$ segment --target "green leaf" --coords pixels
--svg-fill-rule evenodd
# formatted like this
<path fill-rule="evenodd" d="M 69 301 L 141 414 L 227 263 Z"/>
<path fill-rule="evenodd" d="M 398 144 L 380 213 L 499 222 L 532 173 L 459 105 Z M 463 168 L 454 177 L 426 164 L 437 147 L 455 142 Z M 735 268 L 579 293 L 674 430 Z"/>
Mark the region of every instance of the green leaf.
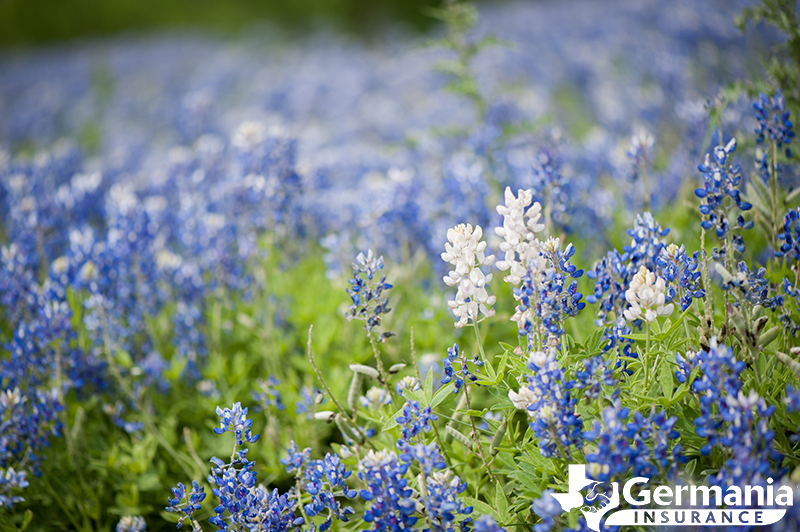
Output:
<path fill-rule="evenodd" d="M 425 404 L 430 404 L 432 400 L 433 396 L 433 383 L 434 371 L 428 371 L 425 382 L 424 387 Z"/>
<path fill-rule="evenodd" d="M 660 383 L 662 392 L 667 399 L 671 399 L 673 394 L 673 377 L 671 365 L 667 363 L 661 364 L 660 373 Z"/>
<path fill-rule="evenodd" d="M 497 511 L 488 504 L 474 498 L 468 497 L 464 497 L 463 500 L 468 506 L 472 506 L 480 514 L 491 515 L 497 520 L 502 522 L 502 519 Z"/>
<path fill-rule="evenodd" d="M 495 491 L 495 506 L 500 516 L 501 521 L 504 522 L 508 521 L 508 502 L 503 489 L 501 485 L 497 484 Z"/>
<path fill-rule="evenodd" d="M 431 401 L 430 406 L 433 407 L 437 406 L 443 403 L 448 402 L 454 399 L 456 395 L 453 393 L 454 389 L 454 384 L 455 383 L 451 382 L 446 385 L 442 387 L 436 392 Z"/>
<path fill-rule="evenodd" d="M 392 429 L 398 425 L 397 420 L 403 410 L 402 406 L 398 411 L 393 414 L 391 418 L 381 427 L 381 433 Z"/>

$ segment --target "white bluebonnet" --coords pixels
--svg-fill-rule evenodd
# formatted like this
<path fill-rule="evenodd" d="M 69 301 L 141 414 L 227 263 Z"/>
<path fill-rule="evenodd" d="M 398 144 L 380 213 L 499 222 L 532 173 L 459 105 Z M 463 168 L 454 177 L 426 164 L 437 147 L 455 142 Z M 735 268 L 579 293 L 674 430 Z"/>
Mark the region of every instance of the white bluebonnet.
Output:
<path fill-rule="evenodd" d="M 492 273 L 486 274 L 480 268 L 492 265 L 495 257 L 485 253 L 487 243 L 481 240 L 483 233 L 480 226 L 473 228 L 471 224 L 461 224 L 447 231 L 448 243 L 445 244 L 445 252 L 441 254 L 442 259 L 455 267 L 443 280 L 449 286 L 458 288 L 454 301 L 448 301 L 448 305 L 458 319 L 454 325 L 459 328 L 471 323 L 477 323 L 484 318 L 494 316 L 494 309 L 490 308 L 496 302 L 496 296 L 488 294 L 487 287 L 492 278 Z"/>
<path fill-rule="evenodd" d="M 495 228 L 496 234 L 504 239 L 498 247 L 504 254 L 504 258 L 496 263 L 496 267 L 502 271 L 508 271 L 504 281 L 516 286 L 520 284 L 528 269 L 528 261 L 539 257 L 539 241 L 534 234 L 544 232 L 545 226 L 538 222 L 541 218 L 541 205 L 537 202 L 533 202 L 533 195 L 531 191 L 520 189 L 516 198 L 510 187 L 506 187 L 504 194 L 505 205 L 497 205 L 497 211 L 503 218 L 503 226 Z"/>
<path fill-rule="evenodd" d="M 625 318 L 629 321 L 643 320 L 648 323 L 652 323 L 660 316 L 666 316 L 672 313 L 674 307 L 673 303 L 666 303 L 666 283 L 663 277 L 660 277 L 643 266 L 633 277 L 624 297 L 630 305 L 624 312 Z"/>
<path fill-rule="evenodd" d="M 377 409 L 383 406 L 390 404 L 392 400 L 391 396 L 384 387 L 372 387 L 367 391 L 366 395 L 360 397 L 359 400 L 361 404 L 364 408 L 372 408 Z"/>
<path fill-rule="evenodd" d="M 413 392 L 421 390 L 421 384 L 418 378 L 414 376 L 406 376 L 401 379 L 395 386 L 395 390 L 398 394 L 402 396 L 404 391 L 408 390 Z"/>

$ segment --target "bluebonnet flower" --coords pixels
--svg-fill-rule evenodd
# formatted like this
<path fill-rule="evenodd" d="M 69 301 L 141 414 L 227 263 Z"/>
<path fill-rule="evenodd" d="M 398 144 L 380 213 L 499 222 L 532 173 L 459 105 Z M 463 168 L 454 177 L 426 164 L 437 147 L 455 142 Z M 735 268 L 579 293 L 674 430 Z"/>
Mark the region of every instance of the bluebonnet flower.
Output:
<path fill-rule="evenodd" d="M 454 382 L 454 393 L 457 394 L 465 384 L 477 381 L 478 378 L 475 372 L 469 369 L 467 357 L 461 353 L 458 344 L 454 344 L 452 348 L 448 348 L 446 357 L 441 360 L 444 368 L 444 375 L 441 380 L 441 384 L 445 385 L 451 382 Z M 476 353 L 470 361 L 476 368 L 477 372 L 484 364 Z"/>
<path fill-rule="evenodd" d="M 783 402 L 786 406 L 787 412 L 792 413 L 800 411 L 800 390 L 796 389 L 789 384 L 787 384 L 785 390 L 785 397 Z"/>
<path fill-rule="evenodd" d="M 481 267 L 493 265 L 495 255 L 486 255 L 487 242 L 481 240 L 483 232 L 480 226 L 473 228 L 471 224 L 460 224 L 447 231 L 447 243 L 445 243 L 445 252 L 441 254 L 441 259 L 455 267 L 443 279 L 446 285 L 451 287 L 456 286 L 457 290 L 454 300 L 448 302 L 448 306 L 453 312 L 457 319 L 455 326 L 460 329 L 470 323 L 476 324 L 485 318 L 493 316 L 495 311 L 491 307 L 496 301 L 496 296 L 488 294 L 487 288 L 492 278 L 492 273 L 484 274 Z"/>
<path fill-rule="evenodd" d="M 631 177 L 634 181 L 640 178 L 643 171 L 646 171 L 647 162 L 652 159 L 655 143 L 655 139 L 647 130 L 642 130 L 635 133 L 631 138 L 630 146 L 626 154 L 632 163 Z"/>
<path fill-rule="evenodd" d="M 599 327 L 605 324 L 607 316 L 620 316 L 625 303 L 624 295 L 628 285 L 630 276 L 628 264 L 629 255 L 625 253 L 621 254 L 616 249 L 608 252 L 604 258 L 597 262 L 594 269 L 587 272 L 587 277 L 595 281 L 593 293 L 586 296 L 586 301 L 591 304 L 598 304 L 597 317 L 594 324 Z"/>
<path fill-rule="evenodd" d="M 303 478 L 305 490 L 311 497 L 311 502 L 304 505 L 304 510 L 309 517 L 317 516 L 327 510 L 329 511 L 327 518 L 318 528 L 322 531 L 327 530 L 331 525 L 334 518 L 344 522 L 348 522 L 348 516 L 354 513 L 353 509 L 349 507 L 342 508 L 335 496 L 341 495 L 351 499 L 357 496 L 358 492 L 348 487 L 345 480 L 351 476 L 352 472 L 347 470 L 338 454 L 327 453 L 323 460 L 315 460 L 309 461 L 303 471 Z"/>
<path fill-rule="evenodd" d="M 242 408 L 240 403 L 238 402 L 233 404 L 232 408 L 225 408 L 217 407 L 216 412 L 220 419 L 220 427 L 213 429 L 216 434 L 221 435 L 227 432 L 231 432 L 235 434 L 236 441 L 237 445 L 243 445 L 245 441 L 249 443 L 254 443 L 259 439 L 259 435 L 253 435 L 250 429 L 254 420 L 246 418 L 248 408 Z"/>
<path fill-rule="evenodd" d="M 304 413 L 307 419 L 312 419 L 316 405 L 324 403 L 325 399 L 324 394 L 318 389 L 313 390 L 310 388 L 305 386 L 300 389 L 300 397 L 295 404 L 295 413 L 299 415 Z"/>
<path fill-rule="evenodd" d="M 703 374 L 692 383 L 692 390 L 699 395 L 700 407 L 700 416 L 694 420 L 697 435 L 706 439 L 707 443 L 700 449 L 701 455 L 708 455 L 716 448 L 723 449 L 726 465 L 715 475 L 710 476 L 708 481 L 720 485 L 758 485 L 773 472 L 772 462 L 780 457 L 773 447 L 774 433 L 770 430 L 768 420 L 775 408 L 769 405 L 753 391 L 745 396 L 740 376 L 745 367 L 745 363 L 736 359 L 731 348 L 719 344 L 712 338 L 708 351 L 700 351 L 695 356 Z"/>
<path fill-rule="evenodd" d="M 398 441 L 397 446 L 401 453 L 399 457 L 402 462 L 415 462 L 419 464 L 420 469 L 429 475 L 436 469 L 444 469 L 447 465 L 439 450 L 438 446 L 436 442 L 432 442 L 428 444 L 422 443 L 410 444 L 407 439 Z"/>
<path fill-rule="evenodd" d="M 104 405 L 103 409 L 105 413 L 111 416 L 113 424 L 120 428 L 121 428 L 130 434 L 141 432 L 144 428 L 143 422 L 130 420 L 123 417 L 127 410 L 122 401 L 117 401 L 113 407 L 110 405 Z"/>
<path fill-rule="evenodd" d="M 215 515 L 208 520 L 221 530 L 248 528 L 258 526 L 281 531 L 293 530 L 303 523 L 304 519 L 295 515 L 294 510 L 296 503 L 291 497 L 279 493 L 277 489 L 270 492 L 262 486 L 257 485 L 257 475 L 254 469 L 255 463 L 247 459 L 248 449 L 240 446 L 246 442 L 253 443 L 258 440 L 258 435 L 252 435 L 250 431 L 251 420 L 246 420 L 247 409 L 242 409 L 240 403 L 235 403 L 232 409 L 216 408 L 222 427 L 213 429 L 216 434 L 231 432 L 235 435 L 234 451 L 229 464 L 214 456 L 211 460 L 213 466 L 207 480 L 212 487 L 212 493 L 219 499 L 219 503 L 214 509 Z M 175 512 L 186 510 L 186 506 L 181 504 L 181 499 L 186 491 L 179 486 L 174 498 L 169 501 Z M 297 461 L 291 453 L 297 454 L 297 448 L 293 443 L 288 462 L 283 462 L 288 471 Z M 301 455 L 301 461 L 309 455 Z"/>
<path fill-rule="evenodd" d="M 701 274 L 698 261 L 699 251 L 690 256 L 686 253 L 684 245 L 678 246 L 673 243 L 661 250 L 656 262 L 660 272 L 668 284 L 666 295 L 667 303 L 678 297 L 682 311 L 688 310 L 693 300 L 705 297 L 705 292 L 702 287 L 700 280 Z"/>
<path fill-rule="evenodd" d="M 504 194 L 505 204 L 496 206 L 497 211 L 503 218 L 503 226 L 495 228 L 496 234 L 504 239 L 499 248 L 504 254 L 503 260 L 496 262 L 496 267 L 502 271 L 508 271 L 504 281 L 515 286 L 519 285 L 528 270 L 528 260 L 538 257 L 540 251 L 538 241 L 535 237 L 535 233 L 545 231 L 545 225 L 540 223 L 541 213 L 541 205 L 537 202 L 533 202 L 533 191 L 520 189 L 516 198 L 510 187 L 506 187 Z"/>
<path fill-rule="evenodd" d="M 427 496 L 425 502 L 425 508 L 432 521 L 432 532 L 449 532 L 455 530 L 455 518 L 456 514 L 470 515 L 474 509 L 470 506 L 466 506 L 457 497 L 467 489 L 467 483 L 462 481 L 449 470 L 429 472 L 426 476 L 426 488 Z M 461 526 L 462 530 L 466 525 L 463 520 Z"/>
<path fill-rule="evenodd" d="M 677 465 L 681 460 L 682 446 L 672 444 L 680 435 L 674 428 L 678 417 L 667 417 L 665 412 L 654 412 L 647 418 L 640 412 L 634 412 L 631 419 L 629 408 L 622 406 L 617 398 L 612 405 L 605 408 L 602 413 L 602 425 L 598 422 L 584 435 L 585 439 L 594 443 L 595 451 L 586 455 L 589 475 L 593 478 L 603 482 L 613 479 L 625 477 L 629 470 L 632 476 L 658 477 L 666 479 L 674 479 L 677 472 Z"/>
<path fill-rule="evenodd" d="M 419 402 L 411 400 L 405 403 L 400 414 L 396 419 L 397 423 L 401 426 L 403 440 L 410 442 L 415 438 L 423 433 L 428 432 L 432 429 L 432 423 L 439 418 L 432 412 L 431 406 L 420 407 Z"/>
<path fill-rule="evenodd" d="M 357 257 L 357 263 L 353 263 L 353 278 L 349 280 L 350 287 L 346 290 L 352 301 L 347 319 L 359 319 L 365 322 L 364 327 L 368 337 L 371 333 L 372 329 L 381 325 L 383 316 L 391 310 L 388 306 L 388 297 L 384 296 L 384 291 L 391 289 L 392 285 L 386 282 L 386 276 L 382 275 L 376 284 L 374 277 L 376 273 L 383 269 L 384 264 L 383 257 L 376 258 L 370 249 L 366 256 L 361 252 Z M 387 330 L 378 335 L 378 341 L 382 341 L 396 334 Z"/>
<path fill-rule="evenodd" d="M 395 390 L 398 395 L 403 396 L 403 393 L 406 389 L 413 392 L 421 390 L 421 384 L 418 378 L 413 376 L 406 376 L 397 383 L 395 387 Z"/>
<path fill-rule="evenodd" d="M 789 110 L 785 109 L 785 101 L 780 90 L 777 90 L 775 96 L 770 98 L 762 92 L 753 104 L 758 123 L 758 127 L 754 130 L 757 135 L 756 142 L 760 144 L 767 142 L 772 150 L 771 145 L 774 141 L 776 150 L 783 148 L 787 159 L 793 155 L 789 145 L 795 136 Z M 769 180 L 771 164 L 769 158 L 770 153 L 763 153 L 759 158 L 760 173 L 765 183 Z"/>
<path fill-rule="evenodd" d="M 369 408 L 378 409 L 386 405 L 391 404 L 392 400 L 391 396 L 385 388 L 375 386 L 369 389 L 365 395 L 360 397 L 359 401 L 364 408 Z"/>
<path fill-rule="evenodd" d="M 520 388 L 519 393 L 509 390 L 509 397 L 516 408 L 524 408 L 530 419 L 530 427 L 538 441 L 539 449 L 543 457 L 558 457 L 570 459 L 573 449 L 581 449 L 583 445 L 581 434 L 582 421 L 576 410 L 577 400 L 571 397 L 569 390 L 563 382 L 563 373 L 558 367 L 555 348 L 549 348 L 547 352 L 535 352 L 530 355 L 526 366 L 533 372 L 528 378 L 528 385 Z"/>
<path fill-rule="evenodd" d="M 546 489 L 541 494 L 539 498 L 534 500 L 532 504 L 532 510 L 541 520 L 533 526 L 534 532 L 549 532 L 555 525 L 557 520 L 563 512 L 561 505 L 552 495 L 553 489 Z"/>
<path fill-rule="evenodd" d="M 629 309 L 624 310 L 623 314 L 627 320 L 635 323 L 641 321 L 651 323 L 661 316 L 666 316 L 671 314 L 673 310 L 673 303 L 666 303 L 666 282 L 663 277 L 657 276 L 645 267 L 641 266 L 639 271 L 634 275 L 625 294 L 626 299 L 630 305 Z"/>
<path fill-rule="evenodd" d="M 782 294 L 776 296 L 776 300 L 781 308 L 781 313 L 779 316 L 779 321 L 786 329 L 792 337 L 795 337 L 800 330 L 800 325 L 793 316 L 798 314 L 790 312 L 787 304 L 790 299 L 795 302 L 795 309 L 800 309 L 800 291 L 787 279 L 783 279 L 780 285 Z"/>
<path fill-rule="evenodd" d="M 280 410 L 284 409 L 281 399 L 281 394 L 274 388 L 281 383 L 271 375 L 266 381 L 263 379 L 258 379 L 257 382 L 259 389 L 252 392 L 254 401 L 258 402 L 261 409 L 266 410 L 273 408 Z"/>
<path fill-rule="evenodd" d="M 121 518 L 116 527 L 116 532 L 145 532 L 147 527 L 144 519 L 140 516 L 125 516 Z"/>
<path fill-rule="evenodd" d="M 568 279 L 581 277 L 585 273 L 570 262 L 575 252 L 574 246 L 570 243 L 562 252 L 559 238 L 550 238 L 540 245 L 539 256 L 528 261 L 528 270 L 520 287 L 514 289 L 514 297 L 520 302 L 511 320 L 517 323 L 520 335 L 527 336 L 529 345 L 534 345 L 538 336 L 558 338 L 564 333 L 563 322 L 567 317 L 573 317 L 586 306 L 582 294 L 577 291 L 577 282 L 573 280 L 568 282 Z"/>
<path fill-rule="evenodd" d="M 785 256 L 789 259 L 796 261 L 800 261 L 800 208 L 788 209 L 784 218 L 783 231 L 778 233 L 777 237 L 782 243 L 779 249 L 775 250 L 775 255 L 781 258 Z"/>
<path fill-rule="evenodd" d="M 652 271 L 656 270 L 656 261 L 662 250 L 666 245 L 662 239 L 670 232 L 669 228 L 662 229 L 650 211 L 637 215 L 632 228 L 627 231 L 632 240 L 630 245 L 623 247 L 629 263 L 628 270 L 636 273 L 643 265 Z"/>
<path fill-rule="evenodd" d="M 505 532 L 505 530 L 497 524 L 492 516 L 488 515 L 484 515 L 472 521 L 473 528 L 473 532 Z"/>
<path fill-rule="evenodd" d="M 0 508 L 4 508 L 12 509 L 15 503 L 24 502 L 24 498 L 13 493 L 17 491 L 28 487 L 27 474 L 25 471 L 15 471 L 13 467 L 9 467 L 4 471 L 0 468 Z"/>
<path fill-rule="evenodd" d="M 172 488 L 172 496 L 168 500 L 169 506 L 165 507 L 167 512 L 181 514 L 176 528 L 181 528 L 186 519 L 193 520 L 193 515 L 202 508 L 202 503 L 206 497 L 203 486 L 200 486 L 196 481 L 192 481 L 192 490 L 187 492 L 186 486 L 182 483 L 178 483 L 176 487 Z"/>
<path fill-rule="evenodd" d="M 759 305 L 767 309 L 772 309 L 778 306 L 780 302 L 776 296 L 773 288 L 765 277 L 766 268 L 762 267 L 752 272 L 745 261 L 740 261 L 737 267 L 738 271 L 731 275 L 725 271 L 721 265 L 717 264 L 717 271 L 723 274 L 722 288 L 727 291 L 732 292 L 735 300 L 733 305 L 738 307 L 743 301 L 753 305 Z"/>
<path fill-rule="evenodd" d="M 555 226 L 547 229 L 553 234 L 556 229 L 566 229 L 568 223 L 567 216 L 570 211 L 571 190 L 568 182 L 563 173 L 561 153 L 553 148 L 541 148 L 536 156 L 533 166 L 533 177 L 531 191 L 535 200 L 540 203 L 547 209 L 548 221 Z"/>
<path fill-rule="evenodd" d="M 695 190 L 696 196 L 701 199 L 700 211 L 704 218 L 701 226 L 707 231 L 713 230 L 719 239 L 725 242 L 731 228 L 724 202 L 727 196 L 732 200 L 739 212 L 736 219 L 737 226 L 742 229 L 749 229 L 753 227 L 753 222 L 744 220 L 742 213 L 751 209 L 752 205 L 742 199 L 739 188 L 742 177 L 740 165 L 732 163 L 730 155 L 735 152 L 737 144 L 735 139 L 731 139 L 724 147 L 720 145 L 714 148 L 713 155 L 706 154 L 704 163 L 697 166 L 703 177 L 703 187 Z M 741 234 L 734 234 L 731 238 L 731 243 L 736 251 L 740 253 L 744 252 L 744 243 Z M 721 256 L 731 252 L 724 247 L 716 253 Z"/>
<path fill-rule="evenodd" d="M 418 519 L 414 514 L 416 509 L 416 504 L 413 497 L 414 493 L 408 486 L 408 481 L 404 476 L 409 467 L 408 463 L 399 463 L 396 453 L 389 451 L 376 451 L 370 450 L 363 459 L 359 461 L 359 471 L 358 476 L 367 486 L 358 493 L 369 505 L 364 514 L 363 520 L 371 525 L 371 530 L 378 532 L 395 532 L 399 530 L 410 529 L 415 525 Z"/>
<path fill-rule="evenodd" d="M 304 465 L 309 462 L 311 449 L 306 447 L 303 451 L 299 451 L 296 443 L 292 441 L 288 450 L 288 456 L 280 461 L 285 467 L 287 473 L 291 473 L 301 471 Z"/>
<path fill-rule="evenodd" d="M 583 390 L 583 397 L 588 400 L 593 400 L 600 396 L 602 385 L 609 386 L 614 386 L 618 383 L 614 376 L 613 368 L 608 366 L 602 354 L 582 361 L 583 369 L 578 369 L 575 373 L 575 379 L 568 381 L 563 385 L 565 389 L 574 389 Z"/>

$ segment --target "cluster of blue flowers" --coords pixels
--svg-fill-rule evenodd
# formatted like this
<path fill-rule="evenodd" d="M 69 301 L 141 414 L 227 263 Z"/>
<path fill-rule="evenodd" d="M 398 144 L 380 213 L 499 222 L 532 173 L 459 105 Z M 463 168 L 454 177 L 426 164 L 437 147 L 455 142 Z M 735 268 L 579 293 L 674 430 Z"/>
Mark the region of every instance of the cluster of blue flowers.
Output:
<path fill-rule="evenodd" d="M 782 149 L 787 158 L 792 158 L 793 154 L 789 146 L 792 140 L 796 136 L 793 127 L 793 123 L 790 119 L 790 113 L 785 106 L 785 101 L 781 91 L 777 90 L 775 96 L 769 97 L 762 92 L 753 104 L 758 123 L 758 127 L 754 130 L 757 135 L 756 142 L 760 144 L 768 144 L 767 149 L 757 159 L 760 175 L 764 183 L 768 183 L 773 172 L 780 176 L 782 169 L 777 160 L 777 151 Z"/>
<path fill-rule="evenodd" d="M 724 243 L 721 249 L 715 249 L 715 256 L 731 257 L 733 252 L 743 253 L 745 249 L 744 239 L 740 233 L 731 233 L 732 228 L 727 211 L 726 198 L 730 198 L 738 211 L 736 215 L 736 226 L 741 229 L 750 229 L 754 225 L 752 221 L 745 221 L 743 213 L 751 209 L 752 205 L 742 198 L 740 188 L 742 177 L 742 170 L 740 165 L 733 162 L 731 156 L 736 150 L 737 144 L 735 139 L 731 139 L 725 146 L 720 145 L 715 147 L 712 154 L 706 154 L 705 162 L 697 166 L 703 177 L 703 187 L 695 190 L 696 196 L 702 200 L 699 210 L 704 217 L 702 227 L 707 231 L 713 231 L 722 242 L 726 242 L 730 232 L 730 244 L 734 250 L 729 250 Z"/>
<path fill-rule="evenodd" d="M 229 463 L 215 456 L 211 460 L 213 466 L 207 480 L 212 487 L 212 492 L 219 502 L 214 509 L 215 515 L 208 520 L 220 530 L 262 529 L 286 532 L 298 529 L 304 522 L 304 518 L 295 514 L 296 500 L 274 488 L 271 492 L 257 483 L 257 475 L 254 470 L 255 462 L 247 460 L 248 448 L 242 446 L 246 443 L 255 443 L 260 437 L 251 433 L 252 420 L 246 418 L 248 410 L 236 402 L 231 408 L 216 407 L 221 426 L 213 429 L 216 434 L 234 433 L 235 442 Z M 168 512 L 180 514 L 178 529 L 188 518 L 194 530 L 200 528 L 194 516 L 201 508 L 206 495 L 202 486 L 193 480 L 191 491 L 187 492 L 186 486 L 180 483 L 173 489 L 166 508 Z M 340 463 L 326 456 L 323 469 L 329 481 L 342 486 L 346 473 Z M 329 500 L 320 499 L 311 503 L 312 508 L 317 508 L 319 504 L 325 505 Z M 316 486 L 320 478 L 312 473 L 312 484 Z"/>
<path fill-rule="evenodd" d="M 548 352 L 535 352 L 529 358 L 527 366 L 532 373 L 528 378 L 528 389 L 534 393 L 535 401 L 527 407 L 531 420 L 529 425 L 538 442 L 540 453 L 546 457 L 559 457 L 569 460 L 574 450 L 579 450 L 583 448 L 582 428 L 583 422 L 576 410 L 577 399 L 572 397 L 563 380 L 563 372 L 559 369 L 555 349 L 548 349 Z"/>
<path fill-rule="evenodd" d="M 353 264 L 353 278 L 349 279 L 350 287 L 347 291 L 352 300 L 348 315 L 348 319 L 357 319 L 365 321 L 364 328 L 369 337 L 373 329 L 380 326 L 382 321 L 382 315 L 386 314 L 392 309 L 388 307 L 388 297 L 384 295 L 384 291 L 391 289 L 392 285 L 386 282 L 386 276 L 382 275 L 376 283 L 374 277 L 377 271 L 383 270 L 384 262 L 383 257 L 375 257 L 370 249 L 367 254 L 359 253 L 357 257 L 357 262 Z M 383 341 L 396 333 L 385 331 L 376 336 L 378 341 Z"/>
<path fill-rule="evenodd" d="M 597 480 L 602 481 L 623 478 L 627 475 L 638 477 L 655 477 L 675 480 L 679 464 L 684 462 L 681 456 L 683 446 L 674 442 L 680 435 L 675 428 L 677 417 L 669 417 L 663 412 L 654 412 L 646 418 L 641 412 L 633 412 L 632 417 L 629 409 L 621 406 L 619 400 L 615 400 L 613 405 L 605 408 L 602 413 L 603 424 L 598 422 L 583 436 L 594 444 L 595 448 L 593 452 L 586 454 L 589 474 Z"/>
<path fill-rule="evenodd" d="M 452 348 L 448 348 L 446 357 L 442 359 L 444 374 L 441 380 L 442 385 L 454 382 L 454 393 L 458 394 L 465 385 L 478 380 L 478 372 L 480 367 L 484 366 L 484 363 L 477 354 L 473 355 L 472 359 L 467 359 L 466 355 L 462 354 L 458 344 L 454 344 Z M 476 369 L 470 370 L 468 363 L 471 363 Z"/>
<path fill-rule="evenodd" d="M 709 481 L 722 485 L 760 485 L 771 475 L 779 473 L 774 468 L 773 461 L 777 462 L 781 456 L 774 448 L 773 443 L 775 435 L 769 427 L 769 419 L 775 411 L 774 405 L 770 406 L 754 391 L 744 392 L 741 374 L 746 366 L 743 361 L 737 360 L 731 348 L 717 343 L 713 338 L 709 350 L 695 353 L 689 362 L 679 358 L 679 380 L 685 379 L 686 372 L 699 365 L 701 374 L 692 384 L 692 391 L 698 395 L 700 406 L 700 416 L 694 420 L 697 435 L 705 439 L 706 443 L 700 450 L 701 455 L 708 456 L 716 449 L 722 449 L 725 457 L 724 465 L 717 474 L 709 477 Z"/>

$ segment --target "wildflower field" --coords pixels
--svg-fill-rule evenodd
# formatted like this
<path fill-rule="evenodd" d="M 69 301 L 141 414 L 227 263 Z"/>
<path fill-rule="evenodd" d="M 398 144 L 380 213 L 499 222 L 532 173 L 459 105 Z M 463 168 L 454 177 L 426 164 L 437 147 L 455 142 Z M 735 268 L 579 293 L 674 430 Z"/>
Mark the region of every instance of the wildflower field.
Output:
<path fill-rule="evenodd" d="M 800 30 L 793 0 L 547 1 L 474 6 L 452 1 L 429 12 L 441 22 L 427 38 L 392 31 L 369 43 L 326 32 L 291 40 L 265 28 L 235 40 L 161 31 L 0 54 L 0 530 L 201 531 L 546 532 L 667 529 L 655 522 L 622 523 L 641 505 L 719 509 L 683 527 L 800 529 L 800 169 L 792 153 L 800 95 Z M 753 516 L 781 512 L 777 521 L 708 521 L 738 507 Z"/>

